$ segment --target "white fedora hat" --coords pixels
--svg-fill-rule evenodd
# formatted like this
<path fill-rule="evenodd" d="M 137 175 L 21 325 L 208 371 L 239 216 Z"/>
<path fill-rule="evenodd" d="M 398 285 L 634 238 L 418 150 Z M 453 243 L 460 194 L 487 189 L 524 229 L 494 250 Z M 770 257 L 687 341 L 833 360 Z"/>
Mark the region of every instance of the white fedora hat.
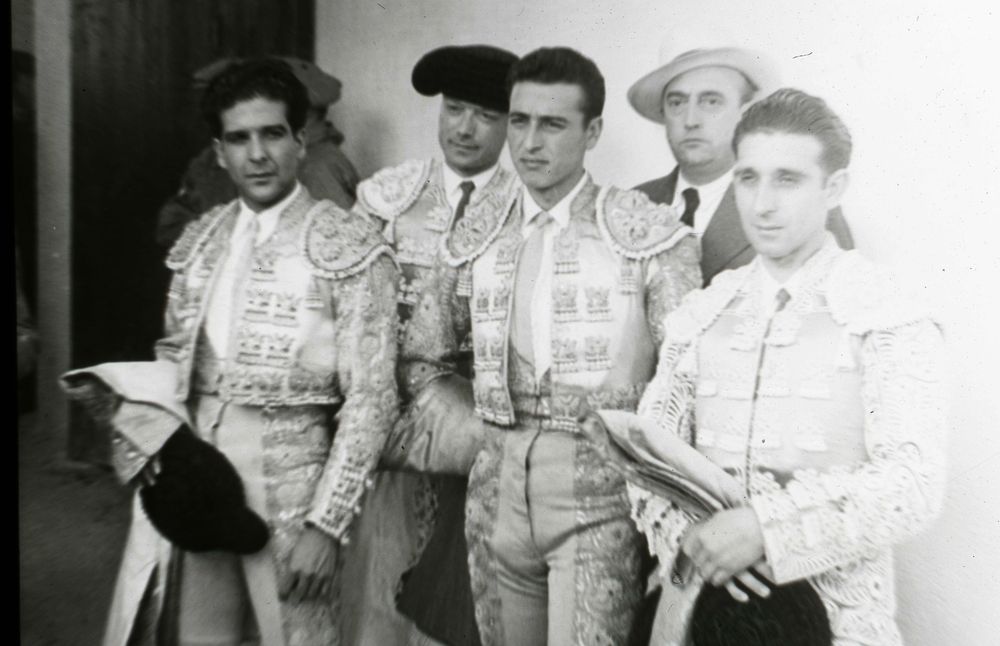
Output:
<path fill-rule="evenodd" d="M 655 122 L 663 123 L 663 93 L 668 83 L 678 76 L 695 68 L 717 66 L 732 68 L 742 73 L 752 83 L 758 95 L 778 88 L 779 78 L 777 67 L 768 55 L 753 49 L 732 45 L 738 41 L 732 40 L 727 44 L 717 44 L 720 40 L 718 33 L 697 43 L 698 37 L 688 33 L 686 38 L 668 38 L 661 52 L 661 66 L 638 80 L 629 89 L 628 98 L 631 105 L 641 115 Z"/>

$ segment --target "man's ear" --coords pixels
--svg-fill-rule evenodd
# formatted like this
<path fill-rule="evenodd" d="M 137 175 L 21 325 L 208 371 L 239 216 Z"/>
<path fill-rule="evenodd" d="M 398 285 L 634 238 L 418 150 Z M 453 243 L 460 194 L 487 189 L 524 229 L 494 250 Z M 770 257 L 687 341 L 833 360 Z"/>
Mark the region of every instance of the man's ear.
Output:
<path fill-rule="evenodd" d="M 223 146 L 221 140 L 218 138 L 213 138 L 213 147 L 216 157 L 217 164 L 220 168 L 228 170 L 227 165 L 223 151 Z"/>
<path fill-rule="evenodd" d="M 596 146 L 603 129 L 603 116 L 598 116 L 591 119 L 591 120 L 586 127 L 586 149 L 591 150 Z"/>
<path fill-rule="evenodd" d="M 293 137 L 299 145 L 299 151 L 297 155 L 299 160 L 303 160 L 306 156 L 307 151 L 306 132 L 305 127 L 296 133 L 293 133 Z"/>
<path fill-rule="evenodd" d="M 839 205 L 848 187 L 850 178 L 848 170 L 845 168 L 835 171 L 827 177 L 825 189 L 826 194 L 825 198 L 827 210 L 831 210 Z"/>

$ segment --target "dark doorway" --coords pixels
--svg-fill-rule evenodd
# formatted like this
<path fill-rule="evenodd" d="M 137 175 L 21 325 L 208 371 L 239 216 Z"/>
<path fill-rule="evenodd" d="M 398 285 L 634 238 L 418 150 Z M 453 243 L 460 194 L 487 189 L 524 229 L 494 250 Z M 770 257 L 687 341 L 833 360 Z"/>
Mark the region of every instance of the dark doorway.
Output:
<path fill-rule="evenodd" d="M 161 333 L 161 318 L 169 275 L 163 264 L 164 251 L 154 243 L 157 209 L 177 189 L 187 161 L 208 142 L 208 130 L 202 126 L 191 81 L 191 72 L 223 56 L 282 54 L 312 59 L 314 51 L 315 0 L 204 0 L 197 2 L 165 2 L 161 0 L 74 0 L 73 13 L 73 366 L 111 361 L 152 359 L 152 345 Z M 70 440 L 70 456 L 77 459 L 99 458 L 104 451 L 103 440 L 79 415 L 74 415 Z"/>

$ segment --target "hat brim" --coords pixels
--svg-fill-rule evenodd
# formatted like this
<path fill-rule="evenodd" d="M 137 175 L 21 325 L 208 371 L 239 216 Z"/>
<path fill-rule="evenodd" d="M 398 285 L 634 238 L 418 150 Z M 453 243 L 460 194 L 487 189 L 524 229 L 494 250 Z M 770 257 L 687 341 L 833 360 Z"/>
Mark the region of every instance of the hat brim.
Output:
<path fill-rule="evenodd" d="M 628 92 L 628 99 L 633 108 L 644 117 L 658 123 L 664 123 L 663 104 L 663 96 L 665 88 L 674 78 L 693 69 L 712 66 L 725 67 L 741 72 L 755 87 L 758 94 L 775 89 L 778 83 L 775 69 L 769 58 L 760 52 L 739 48 L 718 48 L 714 49 L 693 50 L 680 55 L 671 61 L 641 78 L 631 86 Z"/>

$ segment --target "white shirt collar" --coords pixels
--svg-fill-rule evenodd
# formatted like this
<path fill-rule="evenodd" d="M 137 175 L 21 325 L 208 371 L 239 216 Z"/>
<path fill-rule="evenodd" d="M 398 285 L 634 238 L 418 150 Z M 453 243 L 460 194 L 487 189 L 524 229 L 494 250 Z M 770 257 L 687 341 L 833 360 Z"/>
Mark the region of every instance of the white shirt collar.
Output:
<path fill-rule="evenodd" d="M 682 214 L 685 206 L 682 192 L 688 188 L 694 188 L 698 191 L 699 205 L 695 213 L 694 230 L 699 235 L 703 234 L 732 182 L 732 176 L 730 172 L 725 173 L 718 178 L 706 184 L 698 186 L 691 184 L 679 170 L 678 178 L 673 201 L 671 205 Z"/>
<path fill-rule="evenodd" d="M 461 191 L 460 184 L 467 181 L 471 181 L 474 185 L 474 190 L 480 190 L 490 181 L 499 168 L 499 161 L 488 169 L 470 177 L 463 177 L 450 168 L 447 163 L 442 163 L 443 181 L 446 197 L 453 212 L 456 209 L 461 198 Z"/>
<path fill-rule="evenodd" d="M 556 204 L 548 209 L 543 209 L 534 199 L 525 185 L 522 190 L 522 210 L 523 216 L 522 231 L 528 228 L 534 219 L 540 212 L 545 211 L 552 217 L 559 229 L 563 229 L 568 226 L 570 219 L 572 202 L 589 179 L 589 174 L 585 172 L 573 189 Z"/>
<path fill-rule="evenodd" d="M 237 222 L 233 234 L 233 239 L 240 237 L 253 220 L 257 218 L 258 230 L 254 244 L 260 244 L 272 234 L 276 227 L 281 214 L 298 196 L 302 189 L 301 185 L 297 180 L 294 189 L 281 201 L 259 212 L 255 212 L 246 204 L 244 200 L 240 199 L 240 208 Z"/>

